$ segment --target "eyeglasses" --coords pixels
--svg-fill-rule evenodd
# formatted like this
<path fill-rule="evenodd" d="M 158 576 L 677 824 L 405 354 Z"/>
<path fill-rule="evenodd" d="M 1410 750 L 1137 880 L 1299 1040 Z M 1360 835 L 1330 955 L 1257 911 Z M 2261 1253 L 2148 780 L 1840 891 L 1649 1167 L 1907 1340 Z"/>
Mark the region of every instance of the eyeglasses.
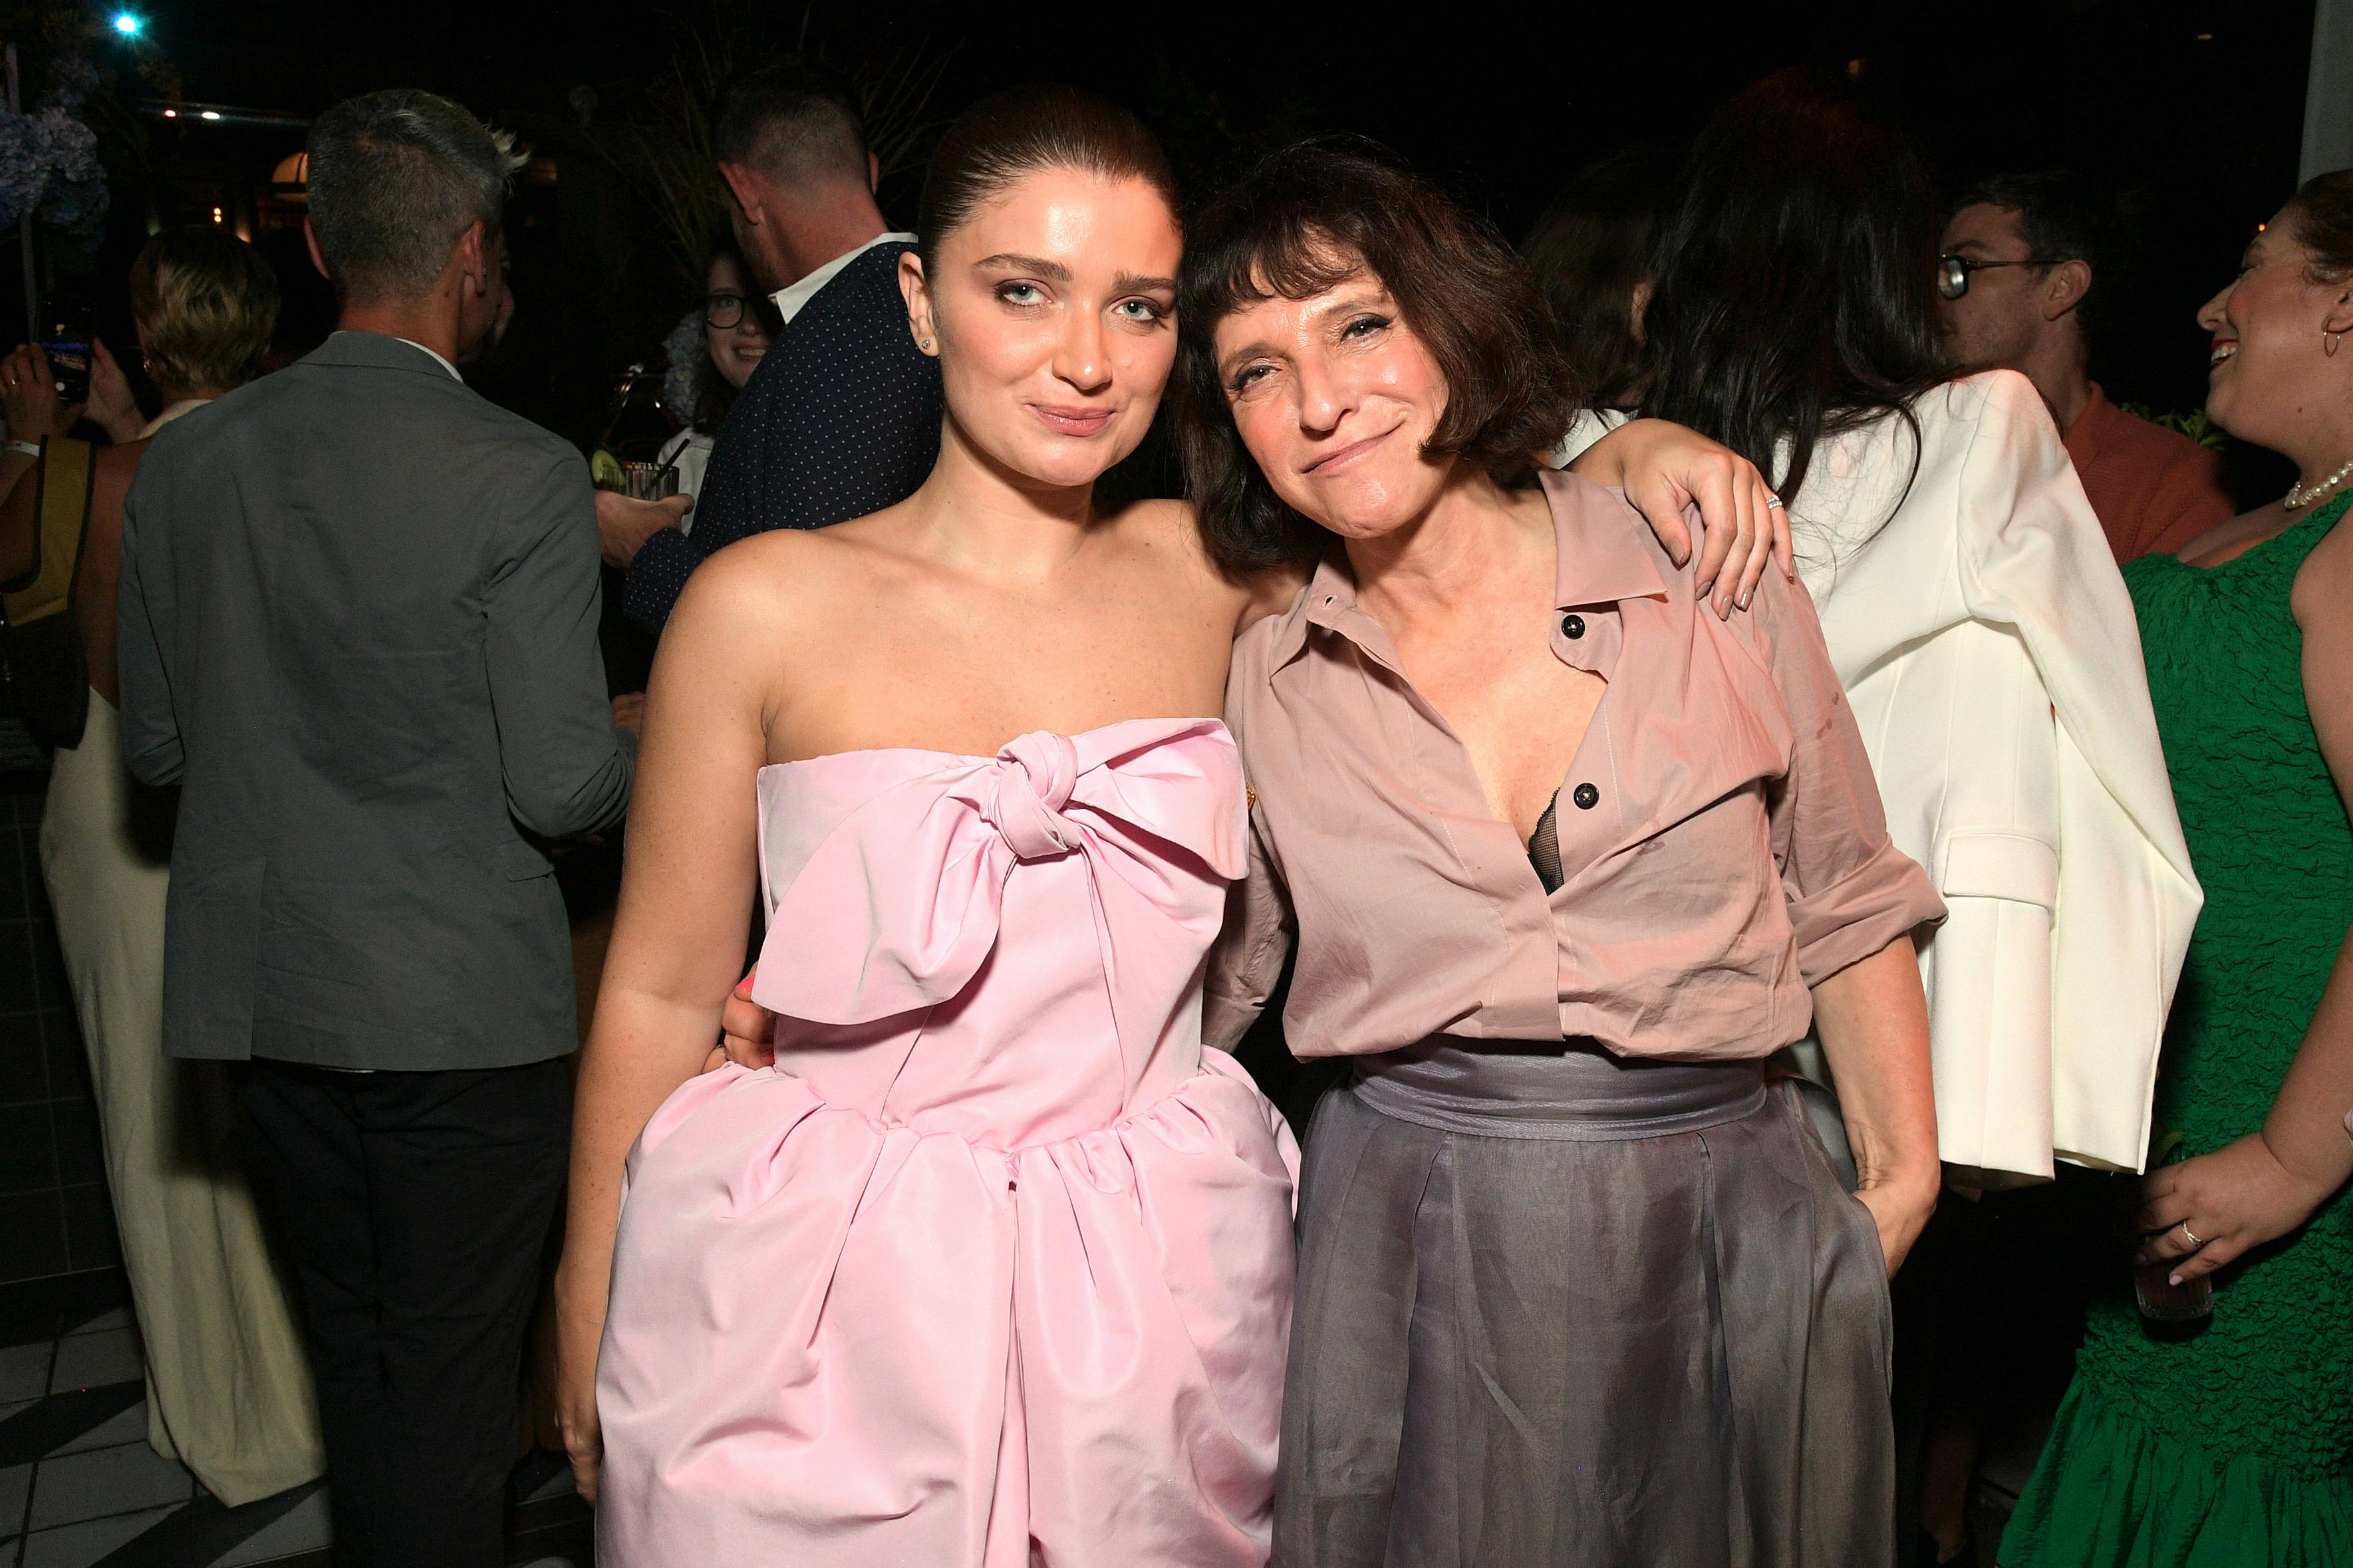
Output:
<path fill-rule="evenodd" d="M 705 322 L 711 329 L 723 331 L 733 328 L 743 322 L 748 310 L 756 323 L 774 334 L 780 327 L 771 302 L 765 298 L 752 298 L 731 291 L 712 291 L 705 298 Z"/>
<path fill-rule="evenodd" d="M 1947 300 L 1959 300 L 1967 294 L 1973 273 L 1982 270 L 2013 267 L 2046 267 L 2054 265 L 2059 258 L 2031 258 L 2021 260 L 1980 260 L 1955 255 L 1945 255 L 1938 258 L 1936 282 L 1937 293 Z"/>

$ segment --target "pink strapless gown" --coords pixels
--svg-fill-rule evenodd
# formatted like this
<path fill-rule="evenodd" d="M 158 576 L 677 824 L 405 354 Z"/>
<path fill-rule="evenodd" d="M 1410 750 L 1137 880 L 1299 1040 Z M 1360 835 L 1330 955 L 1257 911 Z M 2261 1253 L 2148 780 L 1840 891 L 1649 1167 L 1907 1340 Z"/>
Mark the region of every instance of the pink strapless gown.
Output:
<path fill-rule="evenodd" d="M 1133 721 L 1071 737 L 1033 732 L 989 760 L 906 749 L 853 752 L 763 769 L 757 783 L 768 928 L 754 995 L 779 1016 L 773 1069 L 723 1068 L 684 1084 L 651 1119 L 630 1159 L 597 1384 L 605 1442 L 598 1560 L 608 1568 L 1236 1566 L 1265 1562 L 1293 1270 L 1291 1218 L 1297 1152 L 1279 1117 L 1232 1059 L 1199 1043 L 1204 958 L 1244 858 L 1246 822 L 1234 742 L 1216 721 Z"/>

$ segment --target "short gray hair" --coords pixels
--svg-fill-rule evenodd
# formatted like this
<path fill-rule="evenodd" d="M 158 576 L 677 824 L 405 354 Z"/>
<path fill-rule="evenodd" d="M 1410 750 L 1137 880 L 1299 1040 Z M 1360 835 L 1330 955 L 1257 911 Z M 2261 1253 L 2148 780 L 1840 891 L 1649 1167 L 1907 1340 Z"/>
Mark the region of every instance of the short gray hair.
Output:
<path fill-rule="evenodd" d="M 322 258 L 343 299 L 365 302 L 414 299 L 429 291 L 461 236 L 476 221 L 496 233 L 513 174 L 524 160 L 513 153 L 512 133 L 492 131 L 456 102 L 421 89 L 391 89 L 362 95 L 336 104 L 316 119 L 310 136 L 307 185 L 310 221 Z"/>

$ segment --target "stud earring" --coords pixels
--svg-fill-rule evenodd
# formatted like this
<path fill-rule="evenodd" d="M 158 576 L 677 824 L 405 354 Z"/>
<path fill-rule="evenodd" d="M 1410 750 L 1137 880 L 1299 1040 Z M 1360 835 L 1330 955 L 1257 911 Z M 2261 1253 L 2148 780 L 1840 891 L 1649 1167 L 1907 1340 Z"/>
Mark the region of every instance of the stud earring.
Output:
<path fill-rule="evenodd" d="M 933 340 L 929 337 L 925 337 L 920 340 L 919 347 L 925 352 L 929 352 L 933 346 Z"/>

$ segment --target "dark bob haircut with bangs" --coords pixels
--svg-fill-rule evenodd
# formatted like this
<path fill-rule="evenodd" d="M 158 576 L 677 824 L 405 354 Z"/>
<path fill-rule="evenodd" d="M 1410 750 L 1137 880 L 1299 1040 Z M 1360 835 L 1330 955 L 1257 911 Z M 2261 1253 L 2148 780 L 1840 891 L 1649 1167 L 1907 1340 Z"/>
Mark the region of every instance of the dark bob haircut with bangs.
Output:
<path fill-rule="evenodd" d="M 1214 333 L 1225 317 L 1266 299 L 1307 300 L 1361 272 L 1378 279 L 1440 368 L 1449 387 L 1446 409 L 1424 450 L 1475 463 L 1501 483 L 1517 483 L 1564 436 L 1580 404 L 1580 393 L 1534 275 L 1493 227 L 1375 142 L 1356 136 L 1314 137 L 1266 155 L 1208 204 L 1189 226 L 1179 286 L 1181 339 L 1176 442 L 1206 547 L 1222 568 L 1245 571 L 1313 561 L 1328 536 L 1280 499 L 1240 441 L 1217 362 Z"/>

